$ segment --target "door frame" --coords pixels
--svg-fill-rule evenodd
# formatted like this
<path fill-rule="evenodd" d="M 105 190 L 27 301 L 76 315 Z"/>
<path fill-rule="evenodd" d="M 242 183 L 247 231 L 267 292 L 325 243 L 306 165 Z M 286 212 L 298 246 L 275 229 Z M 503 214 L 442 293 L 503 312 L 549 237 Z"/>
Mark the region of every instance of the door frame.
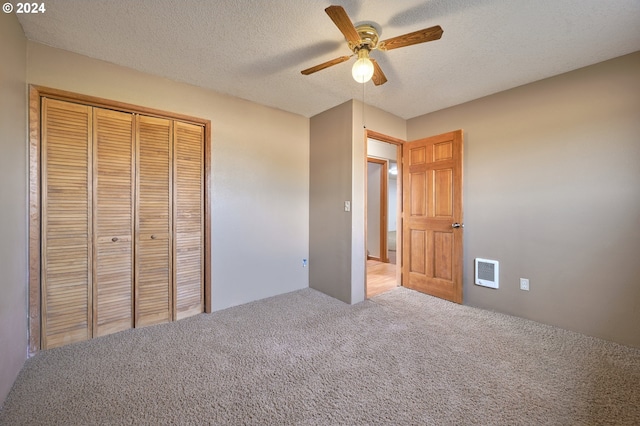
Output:
<path fill-rule="evenodd" d="M 367 157 L 367 166 L 371 163 L 380 165 L 381 169 L 379 199 L 380 197 L 380 211 L 379 240 L 379 257 L 367 255 L 367 259 L 377 260 L 385 263 L 389 262 L 387 250 L 387 237 L 388 203 L 388 160 L 371 157 Z M 368 199 L 367 201 L 367 215 L 369 208 Z M 368 180 L 367 182 L 367 189 L 368 187 Z"/>
<path fill-rule="evenodd" d="M 396 242 L 396 280 L 399 286 L 403 286 L 402 277 L 402 264 L 403 260 L 402 249 L 402 189 L 402 164 L 403 144 L 407 141 L 368 129 L 365 129 L 365 154 L 363 160 L 365 165 L 364 169 L 365 195 L 365 229 L 364 259 L 365 281 L 365 299 L 367 292 L 367 279 L 366 275 L 367 265 L 367 239 L 366 235 L 367 223 L 367 208 L 366 191 L 367 185 L 368 139 L 373 139 L 378 141 L 396 145 L 397 155 L 397 166 L 398 170 L 397 187 L 398 196 L 396 202 L 396 215 L 397 219 Z"/>
<path fill-rule="evenodd" d="M 204 311 L 211 314 L 211 206 L 211 121 L 204 119 L 86 95 L 29 84 L 29 223 L 28 252 L 29 264 L 28 297 L 29 301 L 28 332 L 28 355 L 32 356 L 41 350 L 41 252 L 40 248 L 41 236 L 41 158 L 40 154 L 41 136 L 41 98 L 43 97 L 127 112 L 183 121 L 203 126 L 204 130 L 204 237 Z"/>

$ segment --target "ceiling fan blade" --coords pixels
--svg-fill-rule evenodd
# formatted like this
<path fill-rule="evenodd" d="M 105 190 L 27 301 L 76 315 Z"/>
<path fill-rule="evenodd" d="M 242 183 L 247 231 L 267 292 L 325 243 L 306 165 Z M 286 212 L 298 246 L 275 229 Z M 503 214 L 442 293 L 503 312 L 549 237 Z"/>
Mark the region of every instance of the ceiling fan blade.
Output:
<path fill-rule="evenodd" d="M 383 46 L 378 48 L 382 50 L 389 50 L 412 45 L 421 43 L 440 39 L 443 33 L 442 29 L 439 25 L 410 33 L 385 40 L 379 43 Z"/>
<path fill-rule="evenodd" d="M 333 5 L 326 8 L 325 11 L 345 37 L 348 42 L 359 43 L 360 37 L 351 20 L 342 6 Z"/>
<path fill-rule="evenodd" d="M 372 77 L 373 82 L 377 86 L 381 85 L 387 82 L 387 79 L 385 75 L 379 65 L 375 59 L 370 59 L 373 64 L 374 68 L 374 73 Z"/>
<path fill-rule="evenodd" d="M 347 56 L 342 56 L 315 66 L 301 71 L 302 75 L 309 75 L 316 72 L 332 66 L 346 61 L 350 59 L 353 55 Z"/>

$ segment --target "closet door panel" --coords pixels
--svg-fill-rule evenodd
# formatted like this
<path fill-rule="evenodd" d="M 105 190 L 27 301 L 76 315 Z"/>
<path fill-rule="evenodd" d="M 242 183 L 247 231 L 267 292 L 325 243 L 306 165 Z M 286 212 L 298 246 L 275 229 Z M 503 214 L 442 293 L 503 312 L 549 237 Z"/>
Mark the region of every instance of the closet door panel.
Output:
<path fill-rule="evenodd" d="M 94 248 L 94 336 L 100 336 L 131 328 L 133 324 L 133 256 L 134 199 L 134 177 L 133 170 L 134 146 L 133 114 L 94 108 L 94 115 Z"/>
<path fill-rule="evenodd" d="M 92 261 L 91 229 L 92 217 L 91 123 L 91 107 L 43 98 L 42 103 L 42 224 L 41 253 L 42 271 L 41 282 L 42 312 L 42 345 L 45 349 L 85 340 L 92 337 Z"/>
<path fill-rule="evenodd" d="M 175 287 L 175 320 L 203 312 L 204 304 L 203 292 L 204 236 L 204 207 L 203 203 L 204 173 L 204 130 L 202 126 L 178 122 L 174 123 L 174 174 L 175 178 L 174 197 L 175 245 L 174 277 Z"/>
<path fill-rule="evenodd" d="M 171 186 L 172 182 L 171 151 L 172 121 L 168 120 L 142 116 L 137 117 L 137 204 L 136 245 L 135 327 L 166 322 L 172 320 L 172 258 L 171 254 L 172 240 L 172 208 L 171 203 L 172 195 Z"/>

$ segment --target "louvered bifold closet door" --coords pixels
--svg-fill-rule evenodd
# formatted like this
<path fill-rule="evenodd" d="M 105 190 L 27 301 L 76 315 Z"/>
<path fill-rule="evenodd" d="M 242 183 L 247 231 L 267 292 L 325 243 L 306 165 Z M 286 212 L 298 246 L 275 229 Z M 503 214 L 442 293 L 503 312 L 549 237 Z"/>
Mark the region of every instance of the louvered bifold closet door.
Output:
<path fill-rule="evenodd" d="M 43 98 L 42 103 L 42 140 L 41 144 L 42 206 L 41 298 L 42 304 L 42 348 L 51 348 L 91 338 L 92 312 L 92 236 L 91 232 L 92 212 L 91 124 L 92 109 L 86 106 Z"/>
<path fill-rule="evenodd" d="M 94 149 L 94 230 L 94 336 L 101 336 L 133 327 L 133 266 L 134 188 L 134 141 L 133 114 L 95 108 L 94 113 L 93 137 Z"/>
<path fill-rule="evenodd" d="M 174 126 L 174 190 L 175 252 L 174 271 L 175 293 L 175 319 L 179 319 L 203 312 L 203 299 L 204 227 L 204 179 L 203 175 L 204 169 L 203 163 L 204 147 L 204 127 L 175 121 Z"/>
<path fill-rule="evenodd" d="M 137 195 L 136 246 L 135 327 L 166 322 L 172 320 L 172 255 L 172 196 L 171 185 L 172 181 L 171 152 L 172 124 L 171 120 L 142 116 L 137 116 Z"/>

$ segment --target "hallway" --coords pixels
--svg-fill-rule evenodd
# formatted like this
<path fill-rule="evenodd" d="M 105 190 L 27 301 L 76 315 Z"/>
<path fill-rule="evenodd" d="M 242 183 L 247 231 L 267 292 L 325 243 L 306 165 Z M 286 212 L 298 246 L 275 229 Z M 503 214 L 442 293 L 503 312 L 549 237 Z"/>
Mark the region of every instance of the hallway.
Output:
<path fill-rule="evenodd" d="M 366 297 L 369 298 L 390 290 L 398 286 L 396 276 L 396 265 L 393 263 L 386 263 L 373 260 L 367 260 L 367 274 Z"/>

